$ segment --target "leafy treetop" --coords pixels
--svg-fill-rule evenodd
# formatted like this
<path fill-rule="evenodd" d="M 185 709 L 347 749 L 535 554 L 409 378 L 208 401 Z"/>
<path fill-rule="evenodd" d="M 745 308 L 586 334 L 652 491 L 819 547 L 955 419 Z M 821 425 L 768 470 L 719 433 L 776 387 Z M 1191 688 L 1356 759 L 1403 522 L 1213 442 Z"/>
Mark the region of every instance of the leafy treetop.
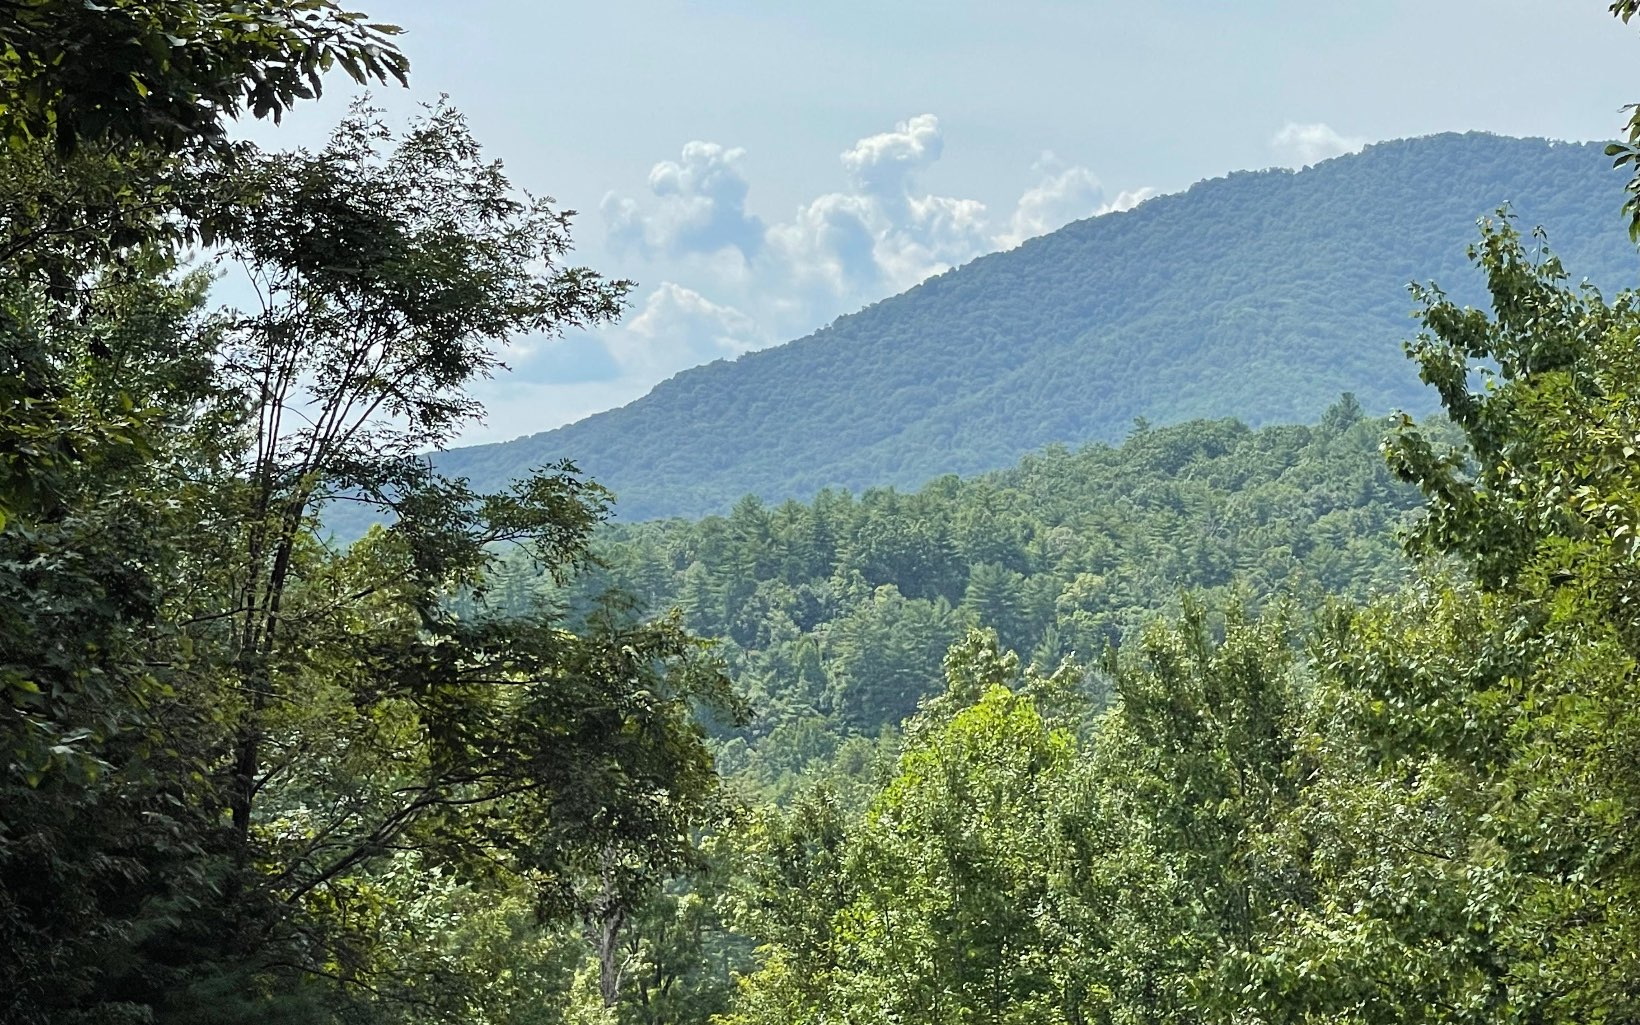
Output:
<path fill-rule="evenodd" d="M 338 63 L 357 83 L 405 81 L 409 62 L 391 41 L 401 29 L 340 8 L 333 0 L 278 0 L 253 5 L 219 0 L 7 0 L 0 9 L 0 133 L 14 147 L 31 140 L 52 140 L 60 155 L 69 155 L 83 142 L 137 143 L 172 152 L 224 140 L 224 121 L 245 114 L 278 120 L 292 103 L 320 95 L 322 74 Z"/>

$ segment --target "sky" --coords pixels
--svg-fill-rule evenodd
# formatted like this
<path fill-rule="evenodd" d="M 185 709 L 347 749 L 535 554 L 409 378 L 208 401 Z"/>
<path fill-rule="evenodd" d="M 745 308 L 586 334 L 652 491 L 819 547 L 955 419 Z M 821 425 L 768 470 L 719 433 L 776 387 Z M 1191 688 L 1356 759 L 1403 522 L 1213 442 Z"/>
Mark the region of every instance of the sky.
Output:
<path fill-rule="evenodd" d="M 462 444 L 502 440 L 549 429 L 633 400 L 681 369 L 794 339 L 941 271 L 1062 226 L 1240 169 L 1307 165 L 1386 139 L 1471 129 L 1573 140 L 1614 138 L 1627 120 L 1619 108 L 1639 99 L 1640 23 L 1626 27 L 1607 14 L 1605 0 L 1379 0 L 1351 5 L 1295 0 L 991 0 L 856 0 L 675 2 L 624 0 L 569 4 L 532 0 L 346 0 L 378 20 L 398 24 L 412 65 L 410 89 L 376 89 L 371 96 L 399 124 L 445 94 L 520 188 L 576 211 L 572 262 L 639 283 L 621 323 L 560 338 L 515 338 L 503 354 L 511 371 L 476 388 L 490 414 L 462 434 Z M 280 126 L 246 125 L 245 135 L 273 149 L 320 145 L 356 91 L 338 73 L 321 101 L 296 108 Z"/>

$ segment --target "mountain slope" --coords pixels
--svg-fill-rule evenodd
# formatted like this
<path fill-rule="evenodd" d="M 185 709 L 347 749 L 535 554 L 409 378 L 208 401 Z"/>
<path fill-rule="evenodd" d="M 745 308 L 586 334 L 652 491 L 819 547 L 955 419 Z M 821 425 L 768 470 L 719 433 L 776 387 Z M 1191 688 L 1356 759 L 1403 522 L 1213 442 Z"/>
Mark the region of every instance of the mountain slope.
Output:
<path fill-rule="evenodd" d="M 1400 346 L 1412 331 L 1407 282 L 1434 279 L 1459 297 L 1482 294 L 1464 255 L 1478 218 L 1509 202 L 1525 227 L 1542 223 L 1568 268 L 1610 290 L 1635 284 L 1640 265 L 1619 217 L 1623 181 L 1598 146 L 1471 134 L 1389 142 L 1303 170 L 1235 173 L 1120 213 L 1078 222 L 1008 252 L 988 255 L 791 343 L 680 373 L 638 401 L 551 432 L 443 454 L 439 467 L 493 488 L 532 463 L 568 457 L 617 493 L 622 519 L 718 512 L 747 492 L 772 500 L 809 496 L 825 486 L 916 485 L 945 472 L 969 473 L 1002 466 L 1046 443 L 1118 439 L 1138 416 L 1161 422 L 1234 415 L 1253 425 L 1312 420 L 1344 391 L 1353 391 L 1369 412 L 1434 408 Z"/>

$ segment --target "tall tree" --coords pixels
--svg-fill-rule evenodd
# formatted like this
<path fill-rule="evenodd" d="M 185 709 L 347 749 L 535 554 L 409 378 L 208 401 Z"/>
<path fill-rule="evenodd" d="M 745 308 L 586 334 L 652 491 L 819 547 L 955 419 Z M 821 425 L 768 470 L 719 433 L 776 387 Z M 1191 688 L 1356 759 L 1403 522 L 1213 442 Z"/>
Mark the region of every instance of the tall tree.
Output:
<path fill-rule="evenodd" d="M 101 168 L 107 188 L 132 199 L 131 234 L 86 234 L 63 246 L 47 220 L 11 220 L 5 393 L 42 399 L 6 409 L 0 532 L 0 684 L 8 765 L 0 830 L 0 972 L 9 1020 L 213 1021 L 462 1015 L 462 1000 L 433 994 L 421 973 L 440 961 L 435 941 L 392 920 L 438 907 L 452 874 L 514 902 L 522 888 L 543 917 L 573 914 L 561 888 L 593 851 L 615 849 L 646 880 L 684 862 L 690 830 L 716 781 L 693 708 L 731 705 L 719 665 L 674 621 L 642 622 L 613 608 L 572 631 L 547 608 L 496 611 L 484 598 L 500 544 L 525 547 L 548 575 L 574 571 L 608 497 L 565 463 L 541 469 L 506 493 L 485 496 L 435 474 L 418 454 L 482 412 L 465 387 L 500 366 L 496 348 L 515 332 L 547 333 L 616 316 L 626 285 L 565 265 L 569 216 L 515 191 L 448 108 L 433 108 L 399 140 L 359 107 L 320 153 L 221 152 L 207 126 L 167 136 L 160 101 L 126 118 L 87 119 L 65 85 L 44 120 L 16 122 L 12 164 L 51 184 L 72 165 Z M 225 40 L 261 54 L 250 35 L 319 40 L 274 71 L 270 108 L 251 81 L 240 95 L 253 114 L 278 113 L 284 73 L 318 74 L 332 49 L 378 32 L 322 3 L 85 7 L 118 20 L 215 11 Z M 204 281 L 168 278 L 174 229 L 197 232 L 206 208 L 217 240 L 257 287 L 259 308 L 212 318 L 200 313 Z M 212 206 L 141 205 L 148 178 L 119 155 L 138 143 L 164 173 L 216 175 Z M 39 37 L 9 56 L 16 88 L 58 89 L 45 37 L 75 23 L 63 4 L 34 4 Z M 365 503 L 395 513 L 395 523 L 342 552 L 330 546 L 318 518 L 326 503 Z M 234 101 L 205 91 L 181 99 L 228 117 Z M 399 64 L 372 49 L 364 72 L 377 76 Z M 53 218 L 80 201 L 69 188 Z"/>
<path fill-rule="evenodd" d="M 1640 461 L 1635 460 L 1640 417 L 1632 397 L 1640 387 L 1640 361 L 1632 341 L 1640 331 L 1640 300 L 1628 292 L 1609 302 L 1587 284 L 1577 289 L 1539 234 L 1530 249 L 1505 216 L 1487 225 L 1471 256 L 1487 276 L 1494 315 L 1460 308 L 1436 289 L 1421 290 L 1427 331 L 1410 349 L 1461 433 L 1460 445 L 1444 449 L 1416 426 L 1405 424 L 1389 449 L 1395 467 L 1428 495 L 1428 513 L 1414 540 L 1431 553 L 1460 559 L 1481 593 L 1487 629 L 1510 656 L 1502 666 L 1464 680 L 1495 730 L 1508 730 L 1503 751 L 1482 745 L 1452 757 L 1484 774 L 1497 789 L 1488 817 L 1507 870 L 1526 888 L 1521 913 L 1509 921 L 1505 941 L 1520 960 L 1511 977 L 1511 1000 L 1567 1020 L 1633 1017 L 1640 1009 L 1621 982 L 1640 962 L 1640 935 L 1634 928 L 1640 895 L 1640 775 L 1630 754 L 1640 743 L 1640 632 L 1632 611 L 1640 605 L 1635 536 L 1640 527 Z"/>
<path fill-rule="evenodd" d="M 0 206 L 0 279 L 41 285 L 64 316 L 80 311 L 87 286 L 111 265 L 170 260 L 178 246 L 218 236 L 235 201 L 223 170 L 240 149 L 226 144 L 225 122 L 242 114 L 278 118 L 294 101 L 319 95 L 325 72 L 338 63 L 358 82 L 404 80 L 408 62 L 392 43 L 397 27 L 373 24 L 327 0 L 275 0 L 254 4 L 207 0 L 76 2 L 65 0 L 21 0 L 5 4 L 0 19 L 0 173 L 6 184 Z M 61 468 L 101 442 L 118 445 L 138 424 L 129 414 L 88 422 L 67 397 L 60 352 L 36 332 L 0 331 L 0 428 L 20 441 L 0 461 L 0 518 L 48 514 L 50 494 Z"/>

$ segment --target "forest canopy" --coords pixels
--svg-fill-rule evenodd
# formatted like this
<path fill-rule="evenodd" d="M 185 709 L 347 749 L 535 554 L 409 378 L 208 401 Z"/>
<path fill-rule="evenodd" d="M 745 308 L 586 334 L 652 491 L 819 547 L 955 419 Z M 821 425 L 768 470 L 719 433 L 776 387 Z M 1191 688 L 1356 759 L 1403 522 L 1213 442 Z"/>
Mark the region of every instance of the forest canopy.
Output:
<path fill-rule="evenodd" d="M 524 1025 L 1205 1022 L 1619 1023 L 1640 1020 L 1640 457 L 1640 293 L 1601 291 L 1513 209 L 1485 218 L 1465 252 L 1483 290 L 1414 285 L 1418 325 L 1404 349 L 1436 416 L 1382 415 L 1354 394 L 1332 395 L 1310 424 L 1133 420 L 1120 441 L 1040 448 L 990 473 L 767 502 L 752 494 L 707 518 L 610 523 L 613 494 L 560 453 L 505 482 L 467 479 L 426 458 L 482 411 L 473 390 L 511 338 L 605 324 L 621 315 L 631 283 L 571 264 L 571 215 L 517 188 L 447 103 L 398 126 L 356 103 L 320 149 L 273 151 L 230 141 L 227 120 L 282 116 L 338 68 L 359 84 L 404 78 L 396 30 L 322 0 L 33 2 L 0 13 L 0 736 L 0 1020 L 31 1025 L 272 1022 Z M 1270 302 L 1225 332 L 1278 350 L 1292 323 Z M 256 282 L 254 302 L 224 308 L 209 281 L 225 265 Z M 356 506 L 377 524 L 345 546 L 320 516 Z M 924 300 L 1011 265 L 996 259 L 924 285 Z M 1618 198 L 1556 183 L 1621 226 Z M 993 305 L 970 312 L 998 332 L 1012 314 Z M 1447 177 L 1484 176 L 1453 147 Z M 930 331 L 906 322 L 913 356 Z M 1254 192 L 1292 176 L 1248 175 Z"/>

